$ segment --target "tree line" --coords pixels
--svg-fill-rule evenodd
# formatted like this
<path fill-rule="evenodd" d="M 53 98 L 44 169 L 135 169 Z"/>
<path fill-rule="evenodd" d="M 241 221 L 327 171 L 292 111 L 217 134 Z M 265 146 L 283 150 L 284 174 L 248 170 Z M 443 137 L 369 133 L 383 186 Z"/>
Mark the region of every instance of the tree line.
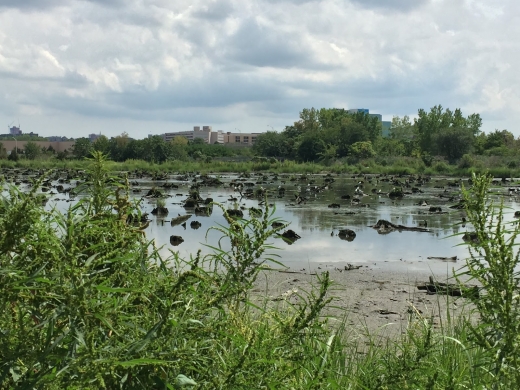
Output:
<path fill-rule="evenodd" d="M 173 160 L 186 160 L 191 159 L 209 161 L 215 157 L 233 157 L 239 155 L 251 155 L 250 148 L 231 148 L 216 144 L 206 144 L 203 139 L 197 138 L 191 141 L 182 136 L 176 137 L 172 140 L 167 142 L 160 136 L 154 136 L 139 140 L 130 138 L 126 132 L 109 139 L 103 134 L 93 142 L 88 138 L 77 138 L 71 152 L 56 152 L 51 146 L 41 148 L 33 141 L 27 142 L 23 148 L 18 148 L 8 155 L 6 150 L 0 141 L 0 158 L 17 161 L 21 157 L 30 160 L 34 160 L 38 158 L 54 157 L 60 160 L 71 159 L 82 159 L 90 157 L 93 151 L 100 151 L 114 161 L 121 162 L 132 159 L 156 163 L 161 163 Z"/>
<path fill-rule="evenodd" d="M 382 137 L 382 124 L 378 118 L 362 112 L 350 113 L 346 110 L 337 108 L 305 109 L 301 112 L 298 120 L 280 132 L 270 131 L 258 136 L 254 149 L 257 154 L 268 157 L 286 158 L 302 161 L 328 161 L 340 158 L 355 161 L 376 156 L 392 156 L 421 157 L 428 165 L 434 157 L 441 157 L 453 164 L 469 153 L 487 155 L 512 156 L 520 151 L 520 140 L 516 139 L 513 134 L 506 130 L 496 130 L 488 134 L 481 131 L 482 121 L 479 114 L 463 115 L 460 109 L 452 111 L 437 105 L 428 111 L 419 108 L 417 117 L 413 121 L 407 116 L 393 118 L 388 136 Z"/>

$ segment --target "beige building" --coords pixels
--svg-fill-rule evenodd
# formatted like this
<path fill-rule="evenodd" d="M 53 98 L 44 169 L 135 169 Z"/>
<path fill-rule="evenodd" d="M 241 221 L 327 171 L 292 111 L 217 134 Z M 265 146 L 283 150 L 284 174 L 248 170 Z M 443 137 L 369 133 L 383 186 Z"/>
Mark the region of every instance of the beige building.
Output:
<path fill-rule="evenodd" d="M 207 143 L 212 143 L 213 134 L 217 134 L 212 132 L 212 126 L 202 126 L 202 130 L 200 126 L 194 126 L 193 130 L 187 131 L 176 132 L 168 133 L 163 134 L 163 138 L 167 143 L 177 137 L 181 136 L 186 138 L 190 141 L 199 138 L 203 139 Z"/>
<path fill-rule="evenodd" d="M 235 146 L 253 146 L 256 142 L 257 136 L 262 133 L 236 133 L 228 132 L 224 134 L 224 144 L 227 144 Z"/>
<path fill-rule="evenodd" d="M 162 135 L 163 138 L 167 143 L 176 137 L 181 136 L 187 138 L 190 142 L 197 138 L 203 139 L 206 143 L 211 144 L 219 143 L 220 144 L 238 146 L 251 146 L 256 142 L 256 138 L 261 133 L 234 133 L 228 132 L 224 133 L 222 130 L 212 131 L 212 126 L 203 126 L 202 129 L 198 126 L 196 126 L 192 129 L 194 130 L 168 133 Z"/>
<path fill-rule="evenodd" d="M 9 155 L 16 147 L 22 151 L 27 143 L 28 142 L 33 142 L 39 146 L 40 148 L 44 147 L 47 149 L 50 145 L 57 152 L 69 151 L 70 152 L 72 151 L 72 147 L 75 142 L 73 141 L 57 141 L 53 142 L 45 141 L 26 141 L 4 140 L 0 140 L 0 142 L 6 150 Z"/>

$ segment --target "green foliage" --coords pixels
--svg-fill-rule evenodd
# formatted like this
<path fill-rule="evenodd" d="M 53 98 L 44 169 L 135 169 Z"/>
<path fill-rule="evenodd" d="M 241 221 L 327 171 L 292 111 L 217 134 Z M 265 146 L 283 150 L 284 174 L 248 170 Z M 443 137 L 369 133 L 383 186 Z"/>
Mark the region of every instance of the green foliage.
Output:
<path fill-rule="evenodd" d="M 109 153 L 110 145 L 109 141 L 107 137 L 103 135 L 101 135 L 93 142 L 92 146 L 94 150 L 100 152 L 104 154 L 108 154 Z"/>
<path fill-rule="evenodd" d="M 40 155 L 41 151 L 37 144 L 34 142 L 30 141 L 25 144 L 24 151 L 24 153 L 27 159 L 32 160 L 34 160 Z"/>
<path fill-rule="evenodd" d="M 471 129 L 459 127 L 447 127 L 439 130 L 434 139 L 437 145 L 438 154 L 447 158 L 452 164 L 470 151 L 474 137 Z"/>
<path fill-rule="evenodd" d="M 257 136 L 257 140 L 253 147 L 254 152 L 258 155 L 266 157 L 285 157 L 289 156 L 289 150 L 290 148 L 287 141 L 287 135 L 282 133 L 278 133 L 273 131 L 268 131 Z"/>
<path fill-rule="evenodd" d="M 452 149 L 447 155 L 444 147 L 446 144 L 445 139 L 451 137 L 456 139 L 461 138 L 466 139 L 468 136 L 471 141 L 479 134 L 482 120 L 478 114 L 472 114 L 467 117 L 463 116 L 461 110 L 457 109 L 453 112 L 448 109 L 444 110 L 440 104 L 430 109 L 428 113 L 424 109 L 419 109 L 418 116 L 414 124 L 416 128 L 418 139 L 418 144 L 422 151 L 435 155 L 439 154 L 451 158 L 460 158 L 467 150 L 462 153 L 456 151 L 457 157 L 449 157 L 454 153 Z"/>
<path fill-rule="evenodd" d="M 474 157 L 469 154 L 464 154 L 458 163 L 458 167 L 461 168 L 469 168 L 475 165 L 475 161 Z"/>
<path fill-rule="evenodd" d="M 372 147 L 372 145 L 370 141 L 366 141 L 368 142 L 357 142 L 351 145 L 349 151 L 349 155 L 350 155 L 356 159 L 365 159 L 373 157 L 377 154 L 376 153 Z"/>
<path fill-rule="evenodd" d="M 93 147 L 91 141 L 87 138 L 78 138 L 80 139 L 76 139 L 72 149 L 72 153 L 76 159 L 83 159 L 89 157 L 90 157 Z"/>
<path fill-rule="evenodd" d="M 18 134 L 20 135 L 16 135 L 16 139 L 19 141 L 47 141 L 47 138 L 29 134 Z M 0 140 L 12 140 L 13 136 L 9 134 L 3 134 L 5 135 L 0 135 Z"/>
<path fill-rule="evenodd" d="M 323 140 L 316 134 L 310 133 L 303 138 L 300 143 L 298 147 L 297 152 L 298 158 L 302 161 L 314 161 L 318 160 L 321 155 L 325 152 L 326 146 Z"/>
<path fill-rule="evenodd" d="M 479 322 L 475 324 L 468 321 L 466 325 L 470 332 L 472 341 L 486 352 L 489 359 L 494 389 L 499 384 L 505 388 L 520 388 L 520 356 L 518 352 L 520 347 L 520 253 L 516 241 L 520 231 L 520 226 L 517 221 L 506 223 L 503 202 L 498 207 L 486 196 L 493 177 L 487 175 L 477 176 L 473 175 L 473 187 L 468 191 L 463 191 L 464 200 L 468 217 L 475 229 L 476 239 L 469 246 L 470 256 L 466 262 L 467 270 L 460 275 L 468 275 L 480 284 L 480 294 L 467 293 L 479 314 Z"/>
<path fill-rule="evenodd" d="M 0 159 L 6 159 L 8 156 L 7 151 L 2 142 L 0 142 Z"/>
<path fill-rule="evenodd" d="M 15 162 L 19 160 L 19 154 L 18 154 L 16 149 L 13 149 L 11 153 L 9 154 L 8 159 L 9 161 L 13 161 Z"/>
<path fill-rule="evenodd" d="M 258 218 L 236 221 L 225 214 L 228 226 L 216 227 L 230 243 L 231 251 L 215 246 L 213 255 L 182 260 L 174 253 L 170 259 L 162 259 L 154 246 L 146 242 L 141 226 L 129 222 L 129 215 L 140 215 L 139 206 L 128 199 L 128 183 L 119 177 L 109 176 L 106 157 L 95 150 L 90 161 L 88 181 L 82 189 L 86 194 L 63 215 L 54 209 L 46 212 L 36 194 L 44 176 L 27 195 L 12 187 L 8 195 L 0 198 L 0 338 L 0 388 L 97 389 L 136 389 L 197 387 L 201 389 L 276 388 L 316 389 L 330 383 L 344 383 L 346 366 L 339 356 L 344 345 L 336 332 L 327 327 L 320 313 L 330 299 L 326 297 L 331 281 L 326 272 L 316 290 L 302 297 L 299 304 L 280 303 L 280 308 L 251 300 L 250 288 L 268 263 L 276 264 L 268 242 L 279 229 L 271 229 L 272 212 L 267 206 Z"/>

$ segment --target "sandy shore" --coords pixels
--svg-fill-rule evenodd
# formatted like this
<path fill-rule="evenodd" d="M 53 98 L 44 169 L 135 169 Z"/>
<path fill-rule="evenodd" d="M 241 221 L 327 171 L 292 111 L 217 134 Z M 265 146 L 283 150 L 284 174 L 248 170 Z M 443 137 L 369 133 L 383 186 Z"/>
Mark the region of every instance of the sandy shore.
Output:
<path fill-rule="evenodd" d="M 432 276 L 439 282 L 455 282 L 447 279 L 447 274 L 434 274 L 428 272 L 413 270 L 408 271 L 400 267 L 378 269 L 365 265 L 358 269 L 345 270 L 344 266 L 339 267 L 337 263 L 322 264 L 311 271 L 306 269 L 292 270 L 285 272 L 273 271 L 265 272 L 259 277 L 253 292 L 259 296 L 268 296 L 269 301 L 275 304 L 285 300 L 297 304 L 306 294 L 313 292 L 317 293 L 318 278 L 321 273 L 329 271 L 333 285 L 328 294 L 333 299 L 326 314 L 341 319 L 347 316 L 347 323 L 353 335 L 364 336 L 368 330 L 372 335 L 379 334 L 384 338 L 393 337 L 404 332 L 409 322 L 410 316 L 419 314 L 426 318 L 433 320 L 434 327 L 439 327 L 442 321 L 446 321 L 449 308 L 449 315 L 455 317 L 469 310 L 466 298 L 441 295 L 428 295 L 425 291 L 417 289 L 417 284 L 424 283 Z"/>

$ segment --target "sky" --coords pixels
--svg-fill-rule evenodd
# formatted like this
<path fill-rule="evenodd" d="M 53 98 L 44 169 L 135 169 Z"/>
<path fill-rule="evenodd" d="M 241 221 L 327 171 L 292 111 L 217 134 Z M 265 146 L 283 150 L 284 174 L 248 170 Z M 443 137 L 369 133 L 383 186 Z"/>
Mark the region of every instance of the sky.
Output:
<path fill-rule="evenodd" d="M 23 131 L 47 136 L 58 135 L 77 138 L 93 133 L 115 136 L 125 132 L 137 139 L 152 134 L 189 130 L 196 126 L 210 125 L 215 130 L 247 133 L 280 130 L 296 121 L 303 108 L 367 108 L 389 120 L 394 116 L 415 116 L 419 108 L 429 109 L 438 104 L 451 109 L 461 108 L 464 115 L 479 113 L 483 120 L 483 131 L 506 129 L 520 137 L 520 2 L 515 0 L 124 0 L 0 0 L 0 122 L 6 134 L 8 124 L 20 124 Z"/>

